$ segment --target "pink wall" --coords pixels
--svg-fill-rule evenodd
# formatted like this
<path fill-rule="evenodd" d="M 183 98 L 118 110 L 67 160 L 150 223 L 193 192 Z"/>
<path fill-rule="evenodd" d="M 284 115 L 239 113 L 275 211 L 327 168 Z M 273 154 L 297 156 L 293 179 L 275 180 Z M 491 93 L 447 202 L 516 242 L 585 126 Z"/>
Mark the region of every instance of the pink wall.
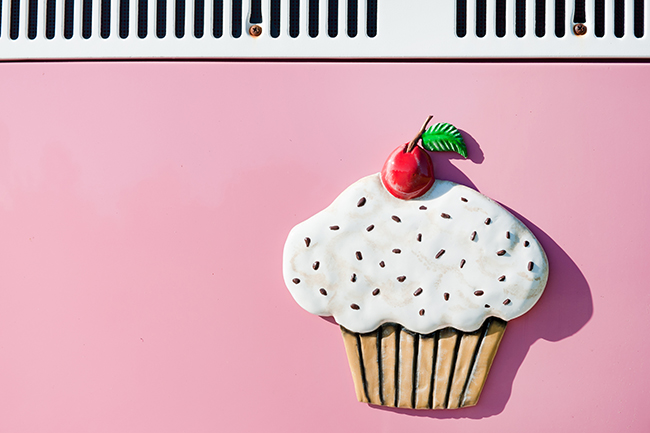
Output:
<path fill-rule="evenodd" d="M 553 431 L 646 432 L 650 426 L 648 357 L 650 304 L 644 247 L 650 243 L 647 214 L 650 209 L 649 161 L 650 64 L 389 64 L 152 62 L 148 63 L 0 63 L 0 432 L 129 432 L 302 431 L 457 432 Z M 552 272 L 547 291 L 532 312 L 510 323 L 478 407 L 453 411 L 385 410 L 356 402 L 338 326 L 302 311 L 292 299 L 281 278 L 281 250 L 290 227 L 329 204 L 352 181 L 379 170 L 390 151 L 413 136 L 428 113 L 461 128 L 469 144 L 470 160 L 433 156 L 438 177 L 467 184 L 508 206 L 531 227 L 547 251 Z"/>

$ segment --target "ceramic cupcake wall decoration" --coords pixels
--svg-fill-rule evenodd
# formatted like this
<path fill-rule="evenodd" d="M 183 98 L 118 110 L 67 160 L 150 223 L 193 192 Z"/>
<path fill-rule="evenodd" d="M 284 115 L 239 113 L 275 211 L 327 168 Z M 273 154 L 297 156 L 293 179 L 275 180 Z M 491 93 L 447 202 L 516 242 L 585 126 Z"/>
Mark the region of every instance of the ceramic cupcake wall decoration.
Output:
<path fill-rule="evenodd" d="M 467 158 L 467 150 L 459 131 L 447 122 L 428 127 L 431 115 L 411 142 L 400 146 L 390 155 L 381 172 L 361 179 L 349 187 L 327 208 L 292 229 L 284 246 L 283 272 L 286 285 L 299 305 L 313 314 L 333 317 L 340 326 L 358 400 L 376 405 L 420 409 L 449 409 L 473 406 L 477 403 L 508 322 L 528 311 L 541 296 L 548 278 L 548 261 L 541 246 L 529 229 L 500 205 L 470 188 L 449 181 L 435 180 L 433 166 L 427 151 L 454 151 Z"/>

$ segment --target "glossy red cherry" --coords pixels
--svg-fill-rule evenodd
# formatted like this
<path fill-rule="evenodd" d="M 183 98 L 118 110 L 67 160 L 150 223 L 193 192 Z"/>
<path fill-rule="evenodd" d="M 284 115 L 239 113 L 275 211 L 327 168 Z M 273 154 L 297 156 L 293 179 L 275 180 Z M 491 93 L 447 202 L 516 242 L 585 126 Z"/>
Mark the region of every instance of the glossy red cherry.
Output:
<path fill-rule="evenodd" d="M 432 161 L 427 152 L 417 145 L 409 152 L 406 151 L 410 143 L 406 143 L 393 151 L 386 161 L 381 172 L 381 179 L 386 189 L 394 196 L 400 199 L 406 200 L 419 197 L 426 193 L 431 187 L 435 181 Z"/>

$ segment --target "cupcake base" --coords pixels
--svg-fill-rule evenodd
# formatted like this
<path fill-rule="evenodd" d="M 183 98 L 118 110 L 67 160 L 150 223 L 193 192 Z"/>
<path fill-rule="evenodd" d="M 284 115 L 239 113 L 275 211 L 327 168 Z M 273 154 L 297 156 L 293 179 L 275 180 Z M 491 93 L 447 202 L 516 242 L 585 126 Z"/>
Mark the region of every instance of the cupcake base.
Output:
<path fill-rule="evenodd" d="M 342 333 L 353 378 L 357 399 L 361 402 L 392 407 L 420 409 L 451 409 L 472 406 L 477 403 L 484 384 L 506 327 L 506 322 L 491 316 L 476 332 L 463 332 L 449 327 L 426 335 L 411 332 L 397 324 L 386 324 L 371 333 L 361 334 L 352 332 L 341 326 Z"/>

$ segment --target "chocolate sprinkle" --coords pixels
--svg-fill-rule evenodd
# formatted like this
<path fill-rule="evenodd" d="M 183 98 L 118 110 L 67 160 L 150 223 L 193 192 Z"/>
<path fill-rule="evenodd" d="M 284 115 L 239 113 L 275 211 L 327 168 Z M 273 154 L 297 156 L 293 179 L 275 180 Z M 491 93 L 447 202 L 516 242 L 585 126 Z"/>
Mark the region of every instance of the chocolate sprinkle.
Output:
<path fill-rule="evenodd" d="M 449 295 L 450 297 L 449 293 L 445 292 L 443 296 L 445 301 L 448 301 L 449 299 Z"/>
<path fill-rule="evenodd" d="M 503 282 L 501 281 L 505 281 L 506 278 L 505 275 L 503 275 L 499 277 L 498 280 L 498 281 Z"/>
<path fill-rule="evenodd" d="M 534 266 L 534 264 L 531 260 L 531 262 L 529 262 L 527 267 L 528 271 L 532 271 Z"/>
<path fill-rule="evenodd" d="M 362 260 L 363 256 L 362 258 L 362 253 L 359 251 L 358 251 L 355 253 L 357 260 Z"/>
<path fill-rule="evenodd" d="M 507 299 L 503 301 L 503 305 L 509 305 L 511 303 L 510 299 Z"/>
<path fill-rule="evenodd" d="M 474 295 L 477 296 L 482 296 L 484 293 L 484 291 L 480 290 L 478 290 L 474 292 Z"/>
<path fill-rule="evenodd" d="M 357 204 L 357 207 L 361 207 L 365 205 L 366 201 L 366 199 L 367 198 L 363 197 L 361 198 L 360 198 Z"/>
<path fill-rule="evenodd" d="M 327 296 L 327 291 L 323 288 L 322 287 L 319 291 L 323 296 Z"/>
<path fill-rule="evenodd" d="M 318 269 L 320 264 L 319 261 L 315 261 L 312 266 L 314 270 L 317 270 Z"/>
<path fill-rule="evenodd" d="M 369 226 L 365 229 L 369 232 L 373 230 L 375 226 L 373 225 L 371 225 Z"/>
<path fill-rule="evenodd" d="M 484 223 L 486 224 L 484 225 L 489 225 L 491 222 L 491 218 L 487 218 Z"/>
<path fill-rule="evenodd" d="M 356 274 L 354 272 L 351 277 L 351 282 L 356 282 L 357 278 Z"/>
<path fill-rule="evenodd" d="M 427 207 L 425 206 L 420 206 L 419 209 L 422 210 L 427 210 Z"/>
<path fill-rule="evenodd" d="M 476 239 L 477 233 L 478 232 L 474 231 L 471 236 L 471 240 L 474 241 Z"/>
<path fill-rule="evenodd" d="M 291 281 L 295 284 L 299 284 L 300 283 L 300 279 L 296 278 L 295 278 Z"/>
<path fill-rule="evenodd" d="M 401 252 L 401 250 L 399 249 L 393 249 L 392 252 L 396 254 L 400 254 Z"/>
<path fill-rule="evenodd" d="M 372 294 L 373 296 L 377 296 L 380 292 L 380 290 L 381 289 L 377 288 L 373 290 Z"/>
<path fill-rule="evenodd" d="M 465 197 L 461 197 L 461 201 L 465 202 L 469 202 L 468 201 Z"/>
<path fill-rule="evenodd" d="M 506 254 L 506 251 L 505 250 L 501 250 L 496 253 L 498 256 L 502 256 Z"/>
<path fill-rule="evenodd" d="M 385 268 L 385 264 L 384 261 L 380 261 L 379 264 L 379 266 L 383 268 L 384 266 Z"/>
<path fill-rule="evenodd" d="M 401 219 L 397 216 L 393 215 L 391 218 L 395 221 L 399 223 L 401 222 Z"/>
<path fill-rule="evenodd" d="M 397 280 L 400 282 L 404 282 L 406 278 L 405 276 L 400 276 L 396 278 L 398 279 Z"/>
<path fill-rule="evenodd" d="M 306 247 L 309 247 L 310 243 L 311 243 L 311 239 L 308 237 L 306 237 L 305 236 L 304 241 L 306 245 Z"/>
<path fill-rule="evenodd" d="M 485 304 L 485 308 L 490 308 L 490 305 L 489 304 Z"/>
<path fill-rule="evenodd" d="M 358 310 L 360 309 L 359 305 L 355 304 L 351 304 L 350 307 L 354 310 Z"/>
<path fill-rule="evenodd" d="M 328 227 L 331 229 L 329 230 L 339 230 L 340 227 L 336 225 Z"/>
<path fill-rule="evenodd" d="M 422 308 L 419 312 L 419 315 L 422 316 L 425 314 L 425 310 L 423 309 Z"/>
<path fill-rule="evenodd" d="M 440 216 L 445 219 L 449 219 L 452 217 L 448 214 L 444 213 L 443 212 Z"/>
<path fill-rule="evenodd" d="M 419 296 L 423 291 L 423 289 L 422 288 L 418 288 L 413 294 L 415 296 Z"/>
<path fill-rule="evenodd" d="M 509 239 L 510 239 L 510 233 L 508 230 L 506 233 L 506 238 Z"/>
<path fill-rule="evenodd" d="M 437 259 L 442 256 L 445 252 L 445 251 L 446 250 L 442 249 L 436 254 L 435 258 Z"/>
<path fill-rule="evenodd" d="M 417 241 L 420 242 L 422 241 L 422 234 L 420 233 L 418 233 L 417 237 Z"/>
<path fill-rule="evenodd" d="M 465 266 L 466 260 L 464 259 L 462 259 L 460 263 L 460 268 L 463 268 L 464 264 Z"/>
<path fill-rule="evenodd" d="M 524 243 L 524 246 L 527 247 L 530 245 L 529 241 L 526 240 Z"/>

